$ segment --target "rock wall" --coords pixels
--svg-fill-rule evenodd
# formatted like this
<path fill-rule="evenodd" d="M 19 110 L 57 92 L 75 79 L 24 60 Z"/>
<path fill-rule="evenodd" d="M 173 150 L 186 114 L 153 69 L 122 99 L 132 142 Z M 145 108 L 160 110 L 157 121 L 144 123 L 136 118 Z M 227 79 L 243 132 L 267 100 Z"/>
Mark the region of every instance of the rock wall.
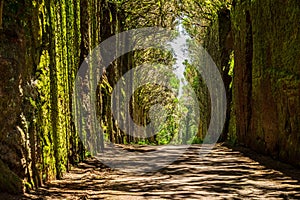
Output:
<path fill-rule="evenodd" d="M 19 12 L 25 4 L 19 4 L 12 2 L 4 2 L 3 29 L 0 30 L 0 69 L 1 73 L 0 86 L 0 109 L 1 111 L 0 122 L 0 191 L 12 193 L 19 193 L 23 191 L 23 184 L 22 180 L 26 175 L 26 158 L 28 158 L 28 145 L 29 141 L 22 130 L 22 118 L 25 115 L 22 115 L 24 92 L 23 92 L 29 79 L 30 71 L 32 71 L 32 67 L 27 68 L 25 54 L 26 50 L 25 35 L 25 30 L 19 19 L 25 13 L 19 13 Z"/>
<path fill-rule="evenodd" d="M 89 33 L 92 28 L 88 27 L 88 31 L 83 30 L 85 34 L 90 36 L 91 40 L 86 41 L 86 37 L 80 34 L 80 16 L 85 21 L 96 20 L 98 10 L 93 10 L 94 13 L 88 12 L 93 5 L 92 1 L 81 1 L 82 5 L 78 2 L 72 0 L 62 1 L 53 1 L 43 0 L 39 1 L 25 0 L 18 1 L 5 1 L 3 12 L 3 27 L 0 31 L 0 68 L 1 72 L 0 87 L 0 108 L 1 112 L 0 125 L 0 192 L 21 193 L 26 185 L 26 189 L 33 189 L 38 187 L 48 180 L 62 177 L 63 173 L 69 169 L 71 164 L 77 164 L 84 156 L 78 134 L 75 130 L 72 112 L 72 93 L 75 74 L 81 62 L 80 58 L 84 56 L 80 51 L 81 41 L 85 41 L 88 49 L 97 42 L 98 33 Z M 85 15 L 79 15 L 82 11 Z"/>
<path fill-rule="evenodd" d="M 298 0 L 291 0 L 287 1 L 277 0 L 260 0 L 252 1 L 239 0 L 233 2 L 232 14 L 231 14 L 234 37 L 234 59 L 235 63 L 234 70 L 234 94 L 236 121 L 236 131 L 238 142 L 259 152 L 270 155 L 275 158 L 295 165 L 300 166 L 300 74 L 300 5 Z"/>

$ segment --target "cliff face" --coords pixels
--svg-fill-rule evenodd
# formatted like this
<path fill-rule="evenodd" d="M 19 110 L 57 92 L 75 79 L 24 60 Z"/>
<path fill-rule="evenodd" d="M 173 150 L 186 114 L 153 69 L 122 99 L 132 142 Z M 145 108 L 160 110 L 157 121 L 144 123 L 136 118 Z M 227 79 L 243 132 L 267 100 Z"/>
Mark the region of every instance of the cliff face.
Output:
<path fill-rule="evenodd" d="M 2 31 L 0 34 L 0 42 L 1 46 L 0 51 L 0 68 L 1 72 L 0 87 L 0 107 L 1 113 L 0 118 L 1 124 L 0 128 L 1 132 L 0 137 L 0 170 L 1 168 L 0 177 L 0 188 L 5 191 L 13 193 L 22 192 L 22 181 L 17 176 L 24 177 L 25 173 L 25 166 L 23 166 L 22 159 L 25 153 L 24 142 L 24 136 L 18 129 L 21 125 L 20 120 L 22 105 L 22 99 L 20 89 L 22 87 L 22 83 L 27 75 L 22 67 L 25 62 L 25 59 L 21 52 L 24 51 L 24 44 L 21 37 L 15 31 L 11 30 L 12 31 Z M 10 172 L 9 168 L 14 171 L 15 172 Z"/>
<path fill-rule="evenodd" d="M 300 3 L 296 0 L 285 1 L 273 0 L 258 0 L 254 1 L 235 1 L 231 13 L 234 36 L 234 52 L 235 56 L 234 77 L 234 106 L 236 117 L 236 131 L 238 142 L 260 152 L 270 155 L 275 158 L 300 166 L 300 98 L 300 7 Z"/>
<path fill-rule="evenodd" d="M 28 189 L 38 187 L 44 182 L 56 177 L 60 178 L 62 173 L 68 169 L 69 164 L 78 160 L 79 149 L 78 148 L 77 137 L 72 128 L 70 106 L 72 77 L 67 77 L 67 73 L 72 75 L 80 64 L 75 58 L 79 57 L 78 48 L 80 42 L 76 27 L 79 5 L 74 5 L 72 1 L 68 1 L 66 5 L 59 3 L 55 4 L 48 1 L 24 1 L 5 1 L 3 12 L 3 27 L 0 31 L 0 68 L 1 72 L 0 87 L 0 108 L 1 112 L 0 121 L 0 192 L 22 193 L 24 184 Z M 65 13 L 69 14 L 69 18 L 60 18 Z M 69 57 L 68 64 L 64 59 Z M 69 29 L 65 29 L 67 22 Z"/>
<path fill-rule="evenodd" d="M 95 1 L 82 0 L 76 3 L 72 0 L 67 0 L 62 2 L 21 0 L 19 1 L 4 1 L 3 28 L 0 32 L 0 69 L 1 73 L 0 86 L 0 155 L 0 191 L 15 193 L 22 192 L 23 182 L 29 187 L 37 187 L 47 180 L 61 177 L 63 172 L 69 169 L 69 164 L 74 164 L 83 159 L 84 153 L 73 123 L 72 104 L 79 104 L 83 102 L 72 102 L 72 86 L 76 72 L 89 50 L 112 33 L 117 23 L 106 16 L 114 15 L 115 9 L 105 1 L 94 11 Z M 231 78 L 228 74 L 231 69 L 229 63 L 231 50 L 234 49 L 234 65 L 232 110 L 226 114 L 231 117 L 231 123 L 229 137 L 246 146 L 284 161 L 300 166 L 300 29 L 300 5 L 298 0 L 236 0 L 232 6 L 231 15 L 225 8 L 218 13 L 218 26 L 212 27 L 206 46 L 220 69 L 224 69 L 222 73 L 230 104 L 231 96 Z M 226 123 L 224 133 L 229 128 Z M 232 35 L 234 45 L 230 42 Z M 225 133 L 222 139 L 228 138 Z"/>
<path fill-rule="evenodd" d="M 113 15 L 114 8 L 108 9 L 108 1 L 101 1 L 99 5 L 94 1 L 85 0 L 77 1 L 70 0 L 62 1 L 54 1 L 42 0 L 38 1 L 26 0 L 18 1 L 5 1 L 3 12 L 3 29 L 0 29 L 0 68 L 1 72 L 0 87 L 0 109 L 2 113 L 0 119 L 0 192 L 21 193 L 25 185 L 27 189 L 36 188 L 49 180 L 62 177 L 63 173 L 69 169 L 71 165 L 79 162 L 85 158 L 85 151 L 79 138 L 78 132 L 75 131 L 75 117 L 72 111 L 72 105 L 83 104 L 78 100 L 73 101 L 72 97 L 74 80 L 78 69 L 90 50 L 97 45 L 106 36 L 104 31 L 100 32 L 100 27 L 110 33 L 114 26 L 107 22 L 107 16 Z"/>

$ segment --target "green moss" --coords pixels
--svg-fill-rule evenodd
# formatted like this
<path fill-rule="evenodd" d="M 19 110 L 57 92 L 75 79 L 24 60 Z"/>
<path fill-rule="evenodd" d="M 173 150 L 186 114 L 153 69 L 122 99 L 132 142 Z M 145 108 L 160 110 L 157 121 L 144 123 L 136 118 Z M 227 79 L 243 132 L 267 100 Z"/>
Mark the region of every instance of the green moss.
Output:
<path fill-rule="evenodd" d="M 278 0 L 252 1 L 241 1 L 237 1 L 232 12 L 232 22 L 235 40 L 236 70 L 234 76 L 235 82 L 235 86 L 240 89 L 239 94 L 235 94 L 236 99 L 235 103 L 238 108 L 238 116 L 246 118 L 237 121 L 238 130 L 241 131 L 240 136 L 242 141 L 258 151 L 278 157 L 280 159 L 298 165 L 295 161 L 300 156 L 299 151 L 299 122 L 299 99 L 300 71 L 299 64 L 300 48 L 299 44 L 300 40 L 299 28 L 300 20 L 300 4 L 295 0 L 283 2 Z M 251 79 L 245 79 L 245 72 L 251 67 Z M 253 50 L 247 43 L 249 33 L 252 37 Z M 251 104 L 250 112 L 251 114 L 249 119 L 245 117 L 249 103 Z M 247 94 L 244 88 L 250 88 L 252 92 Z M 246 54 L 254 55 L 250 60 Z M 250 98 L 250 103 L 245 101 Z"/>

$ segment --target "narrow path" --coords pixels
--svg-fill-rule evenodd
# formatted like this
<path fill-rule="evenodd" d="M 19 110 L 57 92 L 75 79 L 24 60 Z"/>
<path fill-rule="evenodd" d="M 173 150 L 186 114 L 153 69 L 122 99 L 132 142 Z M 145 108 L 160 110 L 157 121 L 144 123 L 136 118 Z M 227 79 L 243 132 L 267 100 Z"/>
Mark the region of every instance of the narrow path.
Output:
<path fill-rule="evenodd" d="M 278 162 L 266 157 L 258 155 L 250 151 L 242 152 L 218 145 L 207 157 L 200 158 L 197 153 L 199 146 L 193 145 L 185 154 L 172 164 L 156 172 L 143 174 L 136 174 L 117 171 L 106 168 L 98 161 L 92 158 L 81 164 L 65 175 L 64 179 L 53 181 L 34 194 L 28 194 L 23 198 L 42 199 L 184 199 L 182 198 L 191 199 L 300 199 L 300 171 L 289 166 Z M 275 167 L 280 170 L 271 169 Z"/>

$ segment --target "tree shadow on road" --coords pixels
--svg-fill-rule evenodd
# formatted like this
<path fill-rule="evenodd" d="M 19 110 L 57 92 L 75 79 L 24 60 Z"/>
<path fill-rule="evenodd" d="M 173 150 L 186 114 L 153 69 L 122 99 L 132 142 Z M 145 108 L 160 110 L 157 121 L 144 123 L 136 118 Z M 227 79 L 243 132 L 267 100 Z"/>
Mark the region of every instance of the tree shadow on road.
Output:
<path fill-rule="evenodd" d="M 194 145 L 181 156 L 171 164 L 157 171 L 146 173 L 131 173 L 114 170 L 106 166 L 99 161 L 93 158 L 88 159 L 67 173 L 62 180 L 53 181 L 37 191 L 31 194 L 27 194 L 22 197 L 24 199 L 129 199 L 182 199 L 186 198 L 191 199 L 243 199 L 247 198 L 266 199 L 296 199 L 300 198 L 300 191 L 299 170 L 285 164 L 277 163 L 275 167 L 283 170 L 276 170 L 272 168 L 274 160 L 258 155 L 251 151 L 247 152 L 222 146 L 218 145 L 206 156 L 199 156 L 199 145 Z M 173 149 L 172 154 L 177 152 Z"/>

